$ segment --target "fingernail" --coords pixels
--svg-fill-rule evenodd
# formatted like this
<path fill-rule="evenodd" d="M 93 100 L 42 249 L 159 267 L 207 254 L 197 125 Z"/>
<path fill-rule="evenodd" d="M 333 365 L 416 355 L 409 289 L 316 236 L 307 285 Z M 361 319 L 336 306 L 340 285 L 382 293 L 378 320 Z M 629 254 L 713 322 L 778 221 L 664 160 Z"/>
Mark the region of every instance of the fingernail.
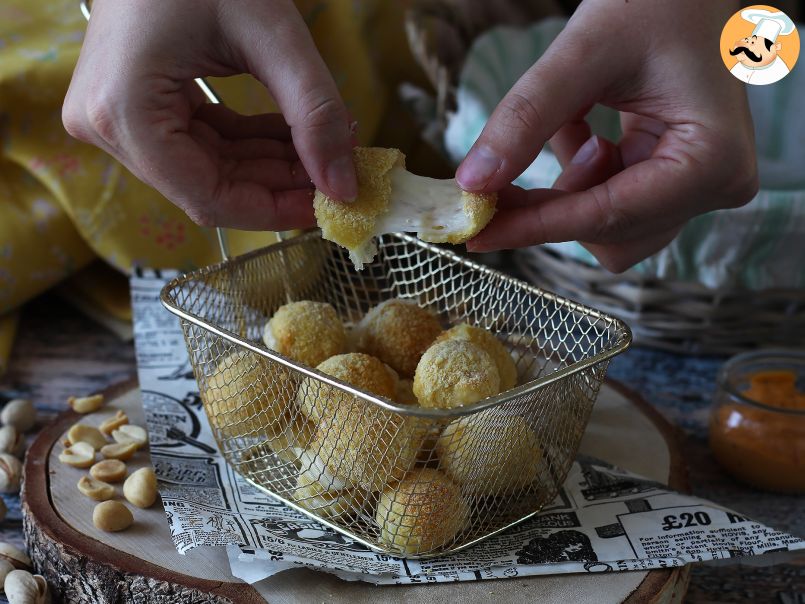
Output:
<path fill-rule="evenodd" d="M 456 179 L 460 187 L 465 190 L 475 190 L 482 189 L 490 180 L 501 167 L 502 161 L 500 157 L 487 147 L 483 146 L 479 146 L 471 151 L 462 163 L 456 175 Z"/>
<path fill-rule="evenodd" d="M 597 153 L 599 148 L 599 140 L 597 136 L 593 134 L 577 151 L 570 163 L 574 165 L 582 165 L 587 163 L 593 159 Z"/>
<path fill-rule="evenodd" d="M 344 201 L 353 201 L 357 196 L 357 182 L 351 156 L 345 155 L 332 161 L 327 168 L 326 177 L 328 186 L 338 199 Z"/>

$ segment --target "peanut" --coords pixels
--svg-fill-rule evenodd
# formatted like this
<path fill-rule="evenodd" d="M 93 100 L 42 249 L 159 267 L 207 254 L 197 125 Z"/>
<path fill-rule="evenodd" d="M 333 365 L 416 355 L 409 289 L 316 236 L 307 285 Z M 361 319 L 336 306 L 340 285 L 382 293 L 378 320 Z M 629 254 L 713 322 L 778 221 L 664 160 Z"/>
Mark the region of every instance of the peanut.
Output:
<path fill-rule="evenodd" d="M 4 425 L 11 425 L 20 432 L 26 432 L 35 426 L 37 413 L 31 401 L 26 399 L 14 399 L 7 403 L 0 413 L 0 421 Z"/>
<path fill-rule="evenodd" d="M 59 461 L 67 465 L 78 468 L 87 468 L 93 465 L 95 461 L 95 449 L 89 444 L 85 442 L 79 442 L 63 450 L 59 455 Z"/>
<path fill-rule="evenodd" d="M 157 496 L 157 480 L 154 472 L 151 467 L 142 468 L 131 474 L 124 484 L 123 489 L 123 493 L 126 499 L 135 506 L 142 508 L 148 508 L 153 504 Z"/>
<path fill-rule="evenodd" d="M 101 423 L 99 430 L 108 437 L 111 436 L 112 432 L 124 424 L 128 424 L 129 420 L 125 412 L 119 409 L 114 416 Z"/>
<path fill-rule="evenodd" d="M 32 563 L 27 554 L 11 544 L 3 542 L 0 542 L 0 560 L 4 560 L 12 564 L 17 569 L 26 569 L 31 568 Z"/>
<path fill-rule="evenodd" d="M 101 448 L 100 453 L 106 459 L 117 459 L 123 461 L 127 461 L 135 454 L 139 447 L 136 443 L 131 442 L 123 444 L 119 443 L 108 444 Z"/>
<path fill-rule="evenodd" d="M 94 464 L 89 471 L 90 475 L 97 480 L 110 483 L 114 483 L 123 480 L 127 473 L 127 468 L 125 463 L 119 460 L 107 459 Z"/>
<path fill-rule="evenodd" d="M 0 453 L 0 492 L 7 493 L 14 493 L 19 491 L 23 468 L 21 462 L 15 457 L 6 453 Z"/>
<path fill-rule="evenodd" d="M 23 570 L 13 570 L 5 577 L 4 584 L 4 590 L 7 598 L 10 604 L 44 604 L 50 601 L 47 582 L 41 575 L 33 575 L 27 571 Z"/>
<path fill-rule="evenodd" d="M 8 561 L 3 559 L 4 560 L 0 560 L 0 585 L 3 585 L 7 576 L 10 572 L 14 570 L 14 566 Z"/>
<path fill-rule="evenodd" d="M 112 485 L 88 476 L 83 476 L 77 483 L 78 490 L 83 494 L 92 499 L 98 501 L 106 501 L 115 497 L 115 490 Z"/>
<path fill-rule="evenodd" d="M 93 511 L 93 524 L 100 530 L 107 532 L 115 532 L 124 530 L 131 526 L 133 522 L 133 514 L 122 502 L 111 500 L 97 504 Z"/>
<path fill-rule="evenodd" d="M 98 394 L 86 397 L 68 397 L 68 405 L 77 413 L 84 414 L 95 412 L 103 406 L 104 398 L 102 394 Z"/>
<path fill-rule="evenodd" d="M 121 444 L 132 443 L 136 443 L 138 448 L 144 446 L 148 441 L 148 436 L 146 430 L 139 426 L 126 424 L 117 429 L 112 432 L 112 436 L 115 441 Z"/>
<path fill-rule="evenodd" d="M 23 456 L 25 449 L 25 439 L 12 425 L 8 425 L 0 427 L 0 452 L 4 452 L 19 457 Z"/>
<path fill-rule="evenodd" d="M 97 428 L 81 423 L 77 423 L 70 428 L 66 436 L 72 445 L 82 442 L 88 443 L 94 450 L 98 450 L 108 443 L 106 439 Z"/>

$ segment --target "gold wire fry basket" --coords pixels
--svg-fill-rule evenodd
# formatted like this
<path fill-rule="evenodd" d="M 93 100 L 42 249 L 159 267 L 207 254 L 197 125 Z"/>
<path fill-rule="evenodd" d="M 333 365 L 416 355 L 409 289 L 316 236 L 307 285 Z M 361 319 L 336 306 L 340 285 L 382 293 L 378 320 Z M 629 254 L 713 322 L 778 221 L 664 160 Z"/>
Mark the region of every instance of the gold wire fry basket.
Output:
<path fill-rule="evenodd" d="M 627 349 L 631 338 L 628 327 L 617 319 L 513 279 L 404 234 L 380 237 L 378 259 L 362 272 L 355 272 L 344 249 L 309 233 L 174 279 L 162 290 L 162 303 L 180 318 L 204 407 L 222 455 L 244 478 L 273 497 L 378 552 L 415 558 L 436 556 L 466 548 L 536 514 L 556 496 L 570 468 L 611 357 Z M 262 342 L 263 326 L 278 307 L 293 299 L 330 302 L 346 325 L 355 325 L 371 307 L 390 298 L 408 298 L 436 313 L 445 326 L 466 322 L 495 332 L 517 362 L 519 386 L 471 405 L 453 409 L 427 409 L 374 396 L 268 349 Z"/>

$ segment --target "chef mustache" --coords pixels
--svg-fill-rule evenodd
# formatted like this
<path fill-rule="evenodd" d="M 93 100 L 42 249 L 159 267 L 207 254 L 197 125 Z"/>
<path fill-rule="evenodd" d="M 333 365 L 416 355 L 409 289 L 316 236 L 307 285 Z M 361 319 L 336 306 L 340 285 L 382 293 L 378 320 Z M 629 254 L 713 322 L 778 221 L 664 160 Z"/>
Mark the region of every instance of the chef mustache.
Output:
<path fill-rule="evenodd" d="M 754 53 L 748 48 L 743 46 L 739 46 L 729 52 L 730 56 L 735 56 L 743 52 L 751 61 L 755 62 L 759 62 L 763 59 L 761 56 Z"/>

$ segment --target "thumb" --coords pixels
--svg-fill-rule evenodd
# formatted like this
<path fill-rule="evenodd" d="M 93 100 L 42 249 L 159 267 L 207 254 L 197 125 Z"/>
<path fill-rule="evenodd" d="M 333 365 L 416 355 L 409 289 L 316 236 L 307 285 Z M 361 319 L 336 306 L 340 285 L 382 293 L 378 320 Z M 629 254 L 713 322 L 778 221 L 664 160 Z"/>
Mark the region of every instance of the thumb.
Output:
<path fill-rule="evenodd" d="M 576 117 L 584 108 L 592 105 L 602 85 L 602 70 L 589 62 L 585 62 L 573 40 L 574 35 L 566 28 L 544 54 L 516 83 L 497 106 L 475 144 L 457 170 L 456 179 L 463 189 L 473 191 L 497 191 L 520 175 L 535 158 L 543 146 L 564 123 Z"/>

